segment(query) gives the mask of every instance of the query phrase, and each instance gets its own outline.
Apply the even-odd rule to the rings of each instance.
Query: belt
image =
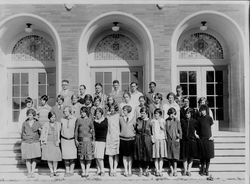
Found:
[[[75,137],[67,138],[63,136],[60,137],[66,140],[71,140],[75,139]]]
[[[123,140],[134,140],[136,138],[134,137],[126,137],[120,136],[120,139]]]

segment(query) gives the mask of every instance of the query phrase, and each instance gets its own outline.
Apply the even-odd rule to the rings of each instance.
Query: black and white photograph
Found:
[[[249,136],[250,126],[249,89],[250,85],[249,44],[250,4],[248,0],[158,0],[126,0],[96,0],[92,1],[82,0],[46,0],[42,1],[34,0],[1,0],[0,5],[0,171],[0,183],[41,184],[47,183],[76,184],[84,183],[97,184],[149,184],[153,183],[160,184],[242,184],[250,182],[249,167]]]

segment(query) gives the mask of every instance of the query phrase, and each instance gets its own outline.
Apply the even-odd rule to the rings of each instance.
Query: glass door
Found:
[[[39,100],[42,95],[48,95],[49,99],[48,103],[52,106],[55,104],[56,88],[56,84],[55,71],[54,69],[50,69],[46,71],[45,69],[9,69],[8,72],[8,81],[9,85],[8,94],[8,110],[9,114],[8,122],[17,122],[21,109],[25,108],[25,99],[30,96],[34,102],[34,107],[37,108],[39,104]]]
[[[95,81],[94,82],[91,87],[92,91],[93,94],[95,90],[94,84],[98,82],[102,83],[104,93],[108,95],[112,90],[112,84],[113,80],[118,80],[120,83],[121,88],[124,92],[124,90],[129,90],[129,86],[132,81],[137,82],[140,91],[143,91],[143,77],[142,68],[140,67],[129,67],[125,68],[92,68],[91,71],[91,81]]]
[[[198,104],[198,99],[201,97],[206,97],[208,101],[208,105],[212,111],[215,122],[219,123],[219,127],[222,129],[227,128],[229,123],[228,116],[228,79],[227,68],[222,66],[214,67],[178,67],[178,80],[183,89],[183,94],[190,97],[190,107],[197,108]]]

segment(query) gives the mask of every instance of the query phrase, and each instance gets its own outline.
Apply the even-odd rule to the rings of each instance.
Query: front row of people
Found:
[[[109,105],[108,108],[107,118],[104,117],[104,113],[102,108],[96,108],[94,114],[95,119],[89,118],[90,112],[87,107],[82,107],[80,111],[81,118],[77,118],[73,116],[71,107],[65,106],[63,112],[64,116],[59,123],[56,120],[56,113],[51,110],[48,114],[49,121],[42,125],[35,119],[36,115],[36,111],[30,108],[27,112],[27,120],[23,123],[21,135],[22,142],[21,146],[22,158],[26,160],[26,164],[28,172],[28,177],[34,177],[34,173],[36,166],[36,158],[40,157],[48,162],[51,177],[58,175],[57,170],[58,161],[64,160],[65,168],[65,177],[72,176],[74,172],[75,163],[74,159],[79,158],[82,171],[81,176],[88,177],[91,161],[96,158],[97,175],[104,176],[104,155],[109,155],[110,176],[116,176],[119,155],[121,154],[124,168],[124,176],[131,176],[133,160],[138,162],[139,170],[139,176],[150,176],[150,164],[154,159],[155,171],[155,176],[162,176],[164,158],[168,160],[170,165],[170,176],[177,176],[177,161],[182,160],[184,169],[183,174],[190,177],[193,159],[200,159],[201,165],[200,175],[208,175],[210,159],[214,157],[214,147],[211,129],[213,122],[212,118],[206,114],[207,109],[207,105],[202,105],[199,110],[202,115],[196,119],[191,118],[192,111],[189,109],[185,112],[186,118],[179,121],[176,118],[176,109],[170,108],[167,113],[169,116],[165,121],[162,117],[163,113],[161,109],[155,108],[153,118],[149,119],[148,112],[148,108],[144,107],[140,108],[140,117],[136,119],[136,116],[131,116],[132,107],[128,105],[123,106],[121,116],[117,105]]]

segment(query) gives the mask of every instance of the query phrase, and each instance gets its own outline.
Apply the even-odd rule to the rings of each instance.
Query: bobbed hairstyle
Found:
[[[89,112],[88,108],[83,106],[82,108],[81,106],[80,112],[82,112],[86,113],[86,114],[89,118]]]
[[[132,107],[130,105],[127,105],[123,106],[122,110],[126,110],[129,114],[132,110]]]
[[[26,115],[27,117],[30,113],[31,114],[35,117],[36,115],[36,111],[33,109],[29,109],[26,111]]]
[[[161,117],[162,116],[162,112],[163,113],[161,109],[160,108],[156,108],[154,111],[154,115],[158,113]]]
[[[167,114],[169,115],[173,114],[176,115],[176,113],[177,113],[175,108],[171,107],[168,111]]]
[[[50,111],[48,114],[48,119],[50,119],[54,114],[56,117],[56,113],[54,111]]]

